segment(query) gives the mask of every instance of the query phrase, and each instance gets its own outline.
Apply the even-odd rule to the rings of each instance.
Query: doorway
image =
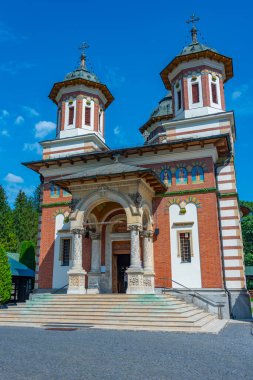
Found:
[[[126,293],[126,285],[124,280],[125,274],[126,269],[130,266],[130,241],[120,241],[116,242],[113,242],[112,267],[112,292],[115,293]]]

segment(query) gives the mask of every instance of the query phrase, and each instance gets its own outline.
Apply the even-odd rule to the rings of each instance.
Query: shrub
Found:
[[[19,261],[23,264],[25,265],[29,268],[33,270],[35,270],[35,250],[34,243],[31,241],[23,241],[20,246],[20,257]]]

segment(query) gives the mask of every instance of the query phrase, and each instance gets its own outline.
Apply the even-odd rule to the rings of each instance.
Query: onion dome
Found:
[[[139,129],[142,134],[149,133],[150,127],[159,122],[170,119],[173,117],[172,101],[172,96],[171,91],[169,91],[166,96],[159,101],[158,105],[155,109],[151,114],[149,120],[141,127]],[[155,137],[154,136],[155,132],[160,133],[162,128],[160,125],[157,130],[157,127],[154,132],[153,130],[152,136],[151,135],[147,138],[147,142],[151,137]]]

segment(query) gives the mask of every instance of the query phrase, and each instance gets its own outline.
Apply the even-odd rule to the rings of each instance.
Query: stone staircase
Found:
[[[226,320],[218,320],[216,316],[208,313],[171,295],[137,295],[115,294],[81,295],[51,294],[48,293],[35,295],[24,304],[19,304],[16,306],[11,306],[7,309],[0,309],[0,326],[18,326],[52,328],[85,328],[89,327],[93,328],[114,329],[143,330],[164,331],[207,332],[219,332],[226,324]]]

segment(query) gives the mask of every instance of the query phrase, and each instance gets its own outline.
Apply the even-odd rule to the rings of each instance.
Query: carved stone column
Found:
[[[80,231],[76,230],[78,231],[73,231],[73,250],[72,263],[72,267],[68,272],[69,282],[67,294],[84,294],[86,293],[85,284],[85,277],[87,273],[86,272],[83,268],[82,265],[82,238],[81,229]]]
[[[145,293],[148,294],[154,294],[154,268],[153,247],[153,231],[142,231],[141,235],[143,239],[143,251],[144,271],[143,284]]]
[[[87,293],[91,294],[95,294],[99,293],[99,283],[101,272],[101,234],[99,233],[91,233],[90,236],[92,240],[91,257],[91,270],[88,275],[88,286]]]
[[[130,267],[127,271],[128,279],[127,294],[144,294],[143,281],[143,269],[141,265],[140,250],[140,234],[141,227],[137,225],[129,225],[128,228],[130,230],[131,242],[131,248]]]

